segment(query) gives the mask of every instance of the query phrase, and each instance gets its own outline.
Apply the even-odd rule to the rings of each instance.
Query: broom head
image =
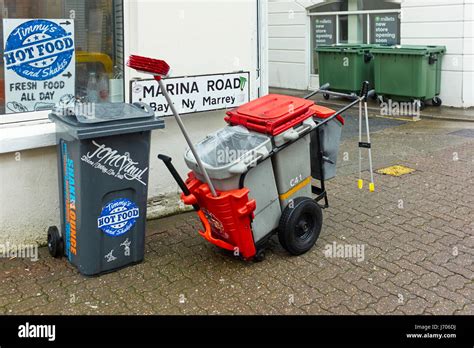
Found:
[[[151,58],[134,55],[131,55],[126,65],[136,70],[143,73],[154,75],[155,79],[159,80],[163,77],[168,76],[170,69],[169,65],[165,61]]]

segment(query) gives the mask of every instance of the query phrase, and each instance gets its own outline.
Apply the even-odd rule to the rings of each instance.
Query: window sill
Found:
[[[24,122],[8,124],[0,126],[0,154],[26,150],[56,145],[55,125],[48,120]]]

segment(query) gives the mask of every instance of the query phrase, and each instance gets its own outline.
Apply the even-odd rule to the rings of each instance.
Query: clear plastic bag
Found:
[[[196,150],[204,163],[215,168],[224,167],[243,158],[247,158],[251,159],[255,156],[254,151],[270,139],[267,136],[251,133],[245,128],[241,126],[235,126],[233,127],[226,127],[206,137],[203,141],[196,145]],[[190,154],[193,160],[192,154]]]

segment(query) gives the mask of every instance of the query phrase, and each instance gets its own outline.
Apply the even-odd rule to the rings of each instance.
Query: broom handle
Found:
[[[216,191],[200,158],[190,138],[189,137],[184,125],[179,114],[176,109],[170,97],[162,80],[159,78],[158,82],[163,95],[167,101],[182,132],[190,149],[193,154],[202,173],[204,177],[206,182],[208,185],[213,196],[216,197],[218,196]]]

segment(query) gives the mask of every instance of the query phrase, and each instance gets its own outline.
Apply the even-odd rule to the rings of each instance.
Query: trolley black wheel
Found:
[[[322,210],[318,203],[312,199],[307,197],[299,197],[294,200],[292,206],[291,204],[286,207],[280,219],[278,234],[280,243],[291,255],[300,255],[305,253],[313,247],[319,236],[322,226]]]
[[[329,100],[330,99],[330,95],[327,93],[323,93],[323,97],[325,100]]]
[[[64,252],[63,240],[62,239],[58,229],[56,226],[52,226],[48,228],[47,237],[48,245],[48,249],[51,256],[55,258],[59,258],[63,256]]]
[[[256,254],[253,259],[253,261],[258,262],[263,262],[266,257],[266,252],[264,248],[259,248],[258,250],[257,248]]]
[[[438,107],[442,105],[442,101],[441,98],[437,97],[439,96],[434,96],[436,97],[432,98],[432,104],[433,106],[437,106]]]

